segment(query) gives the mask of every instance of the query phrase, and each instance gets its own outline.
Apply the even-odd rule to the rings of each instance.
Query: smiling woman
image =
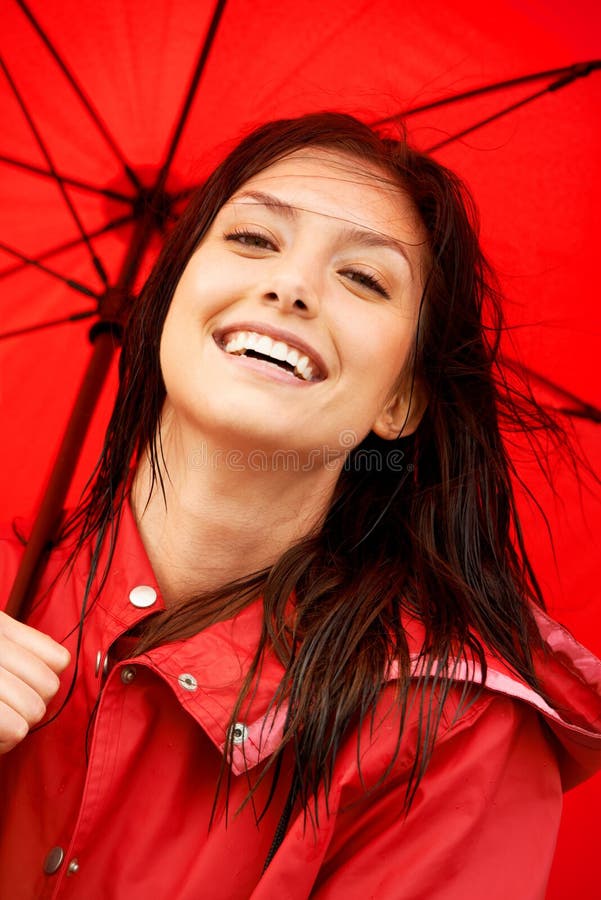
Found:
[[[601,663],[548,616],[523,542],[513,494],[513,469],[500,428],[545,434],[578,462],[560,423],[506,378],[497,358],[504,317],[492,275],[479,247],[472,202],[454,175],[401,140],[384,139],[350,116],[326,113],[267,124],[248,135],[201,187],[168,241],[127,324],[120,368],[120,386],[103,451],[80,506],[65,517],[25,625],[0,614],[0,784],[6,798],[0,830],[0,896],[234,898],[376,897],[380,899],[543,898],[561,813],[561,793],[601,767]],[[23,547],[10,528],[1,543],[9,579]]]
[[[351,157],[318,149],[295,151],[254,176],[223,206],[190,259],[175,290],[162,333],[160,359],[167,394],[163,413],[165,429],[189,457],[196,443],[203,441],[209,450],[251,448],[295,451],[303,461],[318,448],[338,457],[338,466],[326,470],[318,463],[301,473],[267,474],[260,492],[275,499],[293,491],[294,505],[325,507],[323,497],[331,494],[350,446],[340,447],[340,435],[354,433],[358,444],[372,431],[384,438],[396,438],[408,411],[408,378],[400,384],[414,339],[427,259],[424,230],[408,196],[392,188],[384,172],[371,165],[358,166]],[[280,358],[291,352],[298,378],[270,360],[274,342]],[[412,402],[417,409],[416,388]]]

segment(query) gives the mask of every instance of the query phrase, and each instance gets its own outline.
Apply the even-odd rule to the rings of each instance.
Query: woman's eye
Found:
[[[373,275],[359,270],[347,269],[341,273],[351,280],[356,282],[383,296],[388,299],[390,299],[390,295],[381,282]]]
[[[248,247],[260,249],[276,249],[272,241],[260,233],[244,229],[235,229],[225,235],[225,240],[236,242]]]

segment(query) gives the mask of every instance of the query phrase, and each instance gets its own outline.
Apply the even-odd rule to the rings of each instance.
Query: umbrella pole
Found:
[[[16,619],[25,613],[27,596],[31,596],[39,569],[39,565],[60,521],[66,496],[71,483],[76,464],[94,411],[108,373],[113,356],[118,345],[114,333],[105,330],[96,337],[92,356],[87,368],[68,423],[58,451],[55,464],[51,473],[9,597],[5,611]]]
[[[11,617],[23,619],[34,591],[45,553],[49,549],[62,515],[64,504],[87,431],[116,350],[127,303],[131,300],[131,294],[140,266],[153,234],[161,226],[154,203],[148,202],[134,232],[115,287],[108,289],[99,301],[100,321],[91,328],[90,337],[94,348],[69,420],[16,576],[5,610]]]

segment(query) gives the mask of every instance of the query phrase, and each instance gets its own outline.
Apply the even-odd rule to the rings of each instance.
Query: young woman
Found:
[[[267,124],[245,138],[201,187],[165,247],[125,329],[118,395],[99,463],[80,506],[64,519],[26,623],[0,619],[0,733],[1,749],[0,896],[14,898],[305,898],[543,898],[560,818],[562,791],[585,779],[601,765],[601,663],[547,616],[520,531],[502,428],[545,429],[558,444],[566,437],[557,421],[507,382],[496,359],[503,315],[477,240],[470,200],[453,174],[400,141],[380,137],[350,116],[327,113]],[[7,595],[28,527],[17,520],[1,542]]]

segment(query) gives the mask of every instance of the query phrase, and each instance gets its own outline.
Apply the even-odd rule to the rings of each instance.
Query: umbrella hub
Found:
[[[174,198],[170,192],[152,187],[142,187],[134,200],[133,209],[133,214],[135,219],[141,219],[151,211],[155,226],[159,232],[164,233],[169,223],[175,222],[175,216],[173,212]]]
[[[185,191],[186,185],[170,174],[168,188],[161,187],[160,169],[159,165],[141,165],[128,167],[138,183],[138,187],[133,186],[130,178],[124,171],[105,185],[106,207],[107,221],[113,219],[116,213],[115,200],[121,207],[125,197],[131,207],[132,215],[136,221],[146,218],[150,215],[153,223],[153,230],[163,235],[178,217],[178,212],[174,208]]]

